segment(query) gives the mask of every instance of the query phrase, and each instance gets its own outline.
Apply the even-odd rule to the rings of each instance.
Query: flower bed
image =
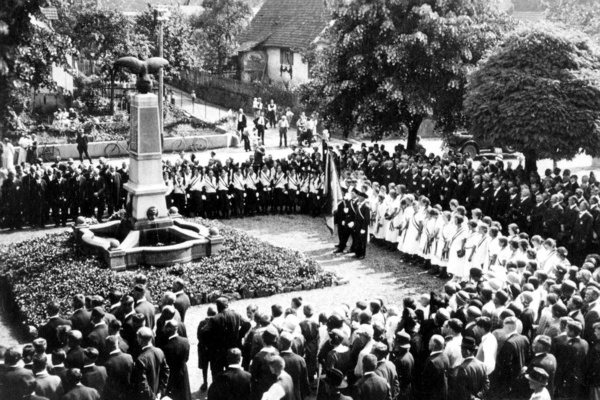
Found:
[[[223,294],[233,298],[244,298],[257,297],[295,290],[318,288],[342,283],[335,274],[323,271],[317,263],[298,252],[274,246],[254,238],[246,234],[213,221],[196,220],[208,226],[217,226],[226,240],[221,254],[191,263],[176,265],[164,268],[144,267],[124,272],[114,272],[106,268],[100,260],[88,257],[78,250],[70,233],[56,234],[0,248],[0,289],[3,293],[5,304],[11,306],[19,320],[26,324],[37,325],[45,321],[45,304],[54,299],[61,303],[65,311],[70,310],[70,301],[73,294],[82,293],[87,295],[100,294],[106,298],[111,288],[129,291],[134,275],[141,272],[148,276],[148,287],[156,304],[169,287],[175,277],[182,277],[188,284],[187,290],[194,304],[210,301]]]

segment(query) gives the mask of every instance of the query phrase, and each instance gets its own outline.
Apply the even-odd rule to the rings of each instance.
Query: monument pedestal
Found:
[[[83,217],[78,218],[78,225],[74,227],[75,237],[81,245],[90,251],[99,253],[109,267],[115,270],[123,270],[129,266],[148,265],[162,266],[188,262],[218,253],[222,249],[223,238],[215,231],[209,231],[206,227],[182,220],[177,213],[169,216],[165,196],[167,189],[163,177],[160,126],[157,96],[147,93],[134,95],[131,105],[131,124],[129,180],[124,186],[128,193],[128,209],[130,217],[121,221],[110,221],[103,224],[87,225]]]
[[[130,179],[123,187],[132,195],[131,214],[134,229],[163,227],[173,225],[168,215],[165,196],[167,189],[163,179],[162,168],[162,152],[160,138],[158,99],[156,95],[150,93],[134,95],[131,105],[130,172]],[[148,210],[155,206],[158,213],[152,221],[148,221]]]

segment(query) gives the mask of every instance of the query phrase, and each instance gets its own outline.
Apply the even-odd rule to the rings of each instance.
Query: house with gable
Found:
[[[304,60],[302,54],[320,35],[330,22],[330,15],[324,0],[266,0],[251,22],[249,26],[238,38],[240,45],[237,50],[238,54],[238,65],[240,79],[244,82],[281,82],[287,85],[297,85],[310,80],[308,62]]]

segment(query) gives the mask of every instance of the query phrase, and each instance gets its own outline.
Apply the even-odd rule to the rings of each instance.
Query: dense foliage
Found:
[[[72,51],[70,39],[52,30],[47,24],[40,22],[43,18],[40,11],[43,2],[36,0],[6,0],[0,7],[0,89],[0,127],[12,129],[19,129],[18,115],[28,108],[32,99],[31,94],[42,87],[54,88],[55,84],[51,79],[51,69],[53,63],[59,66],[67,66],[67,57]]]
[[[572,29],[576,29],[590,36],[596,43],[600,43],[600,2],[592,0],[547,0],[547,17],[550,21],[563,23]]]
[[[496,14],[487,1],[481,0],[411,0],[407,1],[391,0],[378,1],[358,0],[337,6],[333,11],[333,22],[322,37],[322,42],[317,47],[316,65],[311,69],[315,80],[301,89],[301,99],[309,107],[318,109],[326,125],[347,134],[353,130],[369,133],[377,138],[399,132],[404,123],[409,129],[409,148],[413,144],[420,122],[430,113],[448,132],[463,124],[462,101],[467,77],[487,50],[498,43],[509,23],[503,16]]]
[[[571,159],[582,150],[593,156],[600,156],[600,54],[588,39],[560,29],[555,26],[538,27],[534,28],[525,28],[510,35],[481,65],[479,69],[470,76],[465,104],[465,114],[469,116],[470,131],[476,137],[507,146],[513,146],[526,156],[528,170],[535,170],[535,160],[539,158]]]
[[[104,267],[100,260],[86,256],[77,249],[74,240],[69,233],[49,235],[45,237],[26,241],[0,249],[0,280],[11,292],[3,294],[14,301],[19,318],[26,324],[39,324],[45,321],[45,304],[52,299],[59,301],[65,310],[70,310],[70,297],[77,293],[106,295],[113,288],[129,291],[134,274],[141,272],[148,276],[149,288],[156,305],[175,277],[181,277],[189,284],[186,290],[196,301],[205,300],[219,294],[237,293],[245,297],[264,295],[297,289],[331,286],[337,278],[334,274],[323,272],[317,263],[298,252],[274,246],[217,223],[204,221],[205,223],[218,226],[225,239],[224,248],[220,254],[191,263],[162,268],[144,267],[124,272],[115,272]]]
[[[218,75],[222,74],[225,66],[229,63],[235,54],[235,50],[238,46],[236,38],[247,26],[252,15],[249,5],[245,2],[241,0],[204,0],[202,4],[204,11],[200,14],[192,18],[191,24],[197,31],[199,41],[202,45],[202,50],[204,54],[204,69]]]

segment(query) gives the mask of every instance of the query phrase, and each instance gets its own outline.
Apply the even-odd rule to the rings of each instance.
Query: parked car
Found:
[[[466,132],[456,132],[446,138],[446,146],[454,150],[463,154],[466,154],[473,158],[482,153],[491,153],[495,152],[497,148],[501,149],[503,153],[511,154],[517,151],[513,146],[506,146],[495,144],[491,142],[478,140],[474,139],[473,135],[469,134]]]

